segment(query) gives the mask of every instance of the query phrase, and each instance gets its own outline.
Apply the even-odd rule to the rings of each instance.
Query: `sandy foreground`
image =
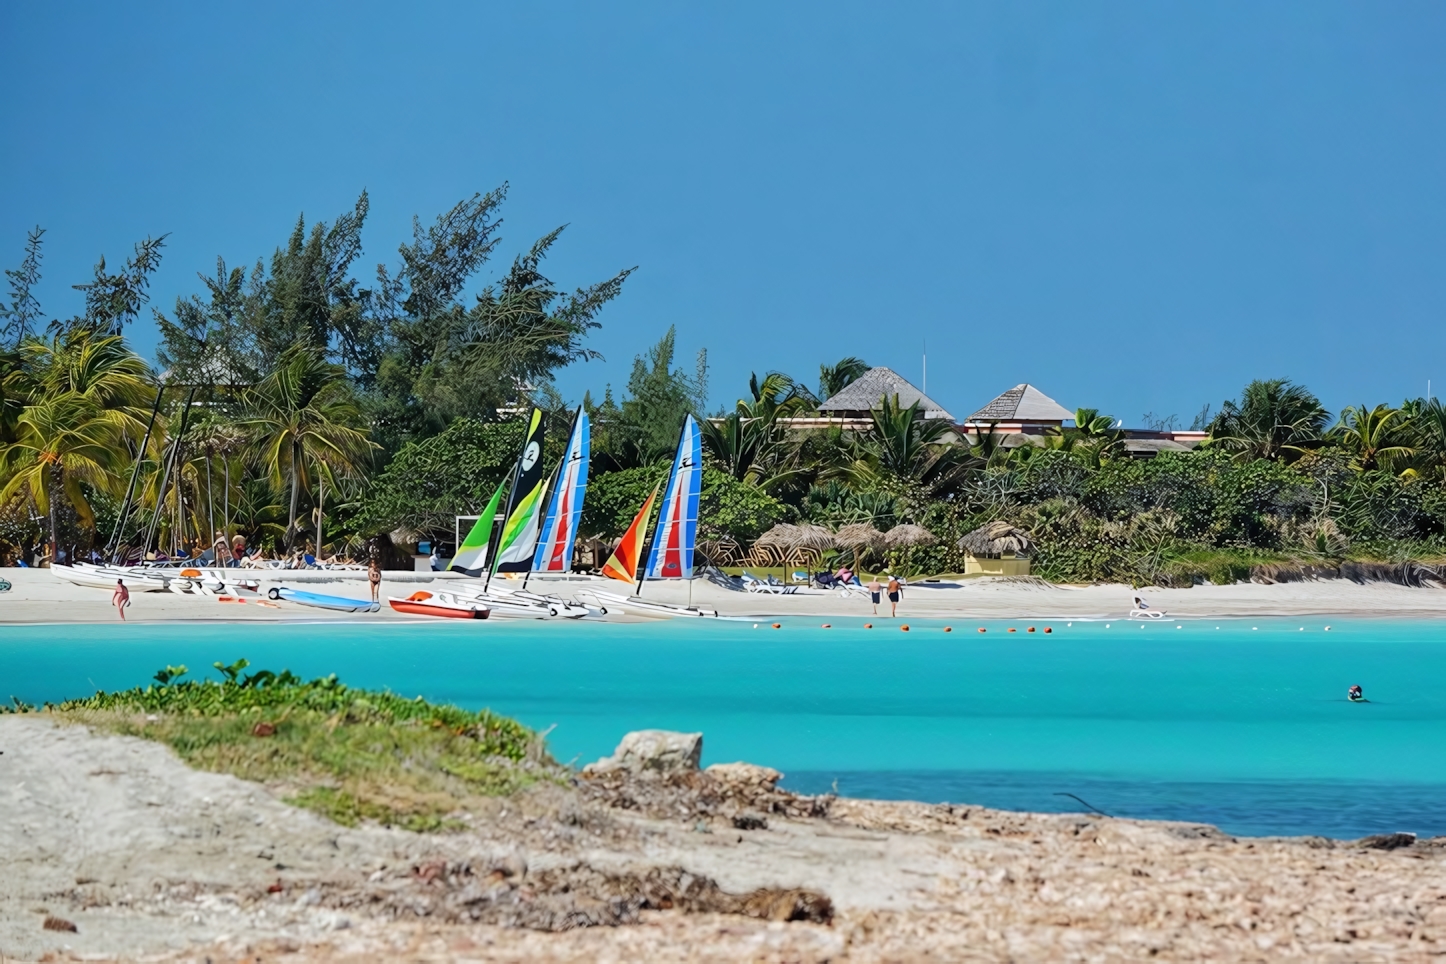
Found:
[[[346,829],[283,803],[266,787],[187,768],[159,743],[102,735],[33,715],[0,718],[0,951],[8,960],[307,961],[628,961],[1199,960],[1424,961],[1446,957],[1446,840],[1232,839],[1207,826],[795,796],[762,785],[723,786],[707,773],[544,786],[467,815],[460,834],[422,835],[371,827]],[[676,909],[638,911],[639,893]]]
[[[1446,590],[1333,579],[1276,585],[1239,584],[1228,586],[1202,585],[1190,589],[1139,589],[1152,605],[1180,618],[1328,615],[1446,617]],[[1125,618],[1137,591],[1121,585],[1055,586],[1032,580],[973,579],[936,589],[923,583],[906,588],[899,610],[899,618],[994,619],[1021,618]],[[693,584],[649,583],[643,592],[648,599],[715,609],[725,615],[749,617],[869,617],[874,610],[866,596],[813,591],[782,595],[730,591],[700,579]],[[11,591],[0,594],[0,623],[117,622],[107,590],[74,586],[43,570],[3,569],[0,573],[14,585]],[[222,603],[210,598],[164,592],[135,593],[126,620],[134,622],[192,620],[429,620],[405,615],[386,609],[376,614],[342,614],[285,602],[262,606],[258,597],[243,604]],[[288,585],[328,594],[367,599],[370,590],[363,577],[315,571],[247,573],[261,579],[260,592],[273,585]],[[467,581],[450,574],[386,572],[380,596],[404,597],[420,589],[445,589]],[[589,587],[628,592],[624,585],[601,577],[533,577],[528,588],[569,597]],[[879,609],[887,615],[887,601]]]

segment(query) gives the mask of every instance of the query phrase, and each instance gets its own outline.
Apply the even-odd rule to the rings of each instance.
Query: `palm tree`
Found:
[[[1412,421],[1417,457],[1424,469],[1446,468],[1446,407],[1437,399],[1433,398],[1423,402],[1419,407],[1418,413]]]
[[[79,393],[69,392],[37,400],[24,408],[15,421],[16,439],[0,450],[0,473],[9,477],[0,494],[0,505],[22,492],[27,493],[41,513],[49,518],[50,560],[57,561],[58,540],[56,523],[58,502],[65,500],[73,507],[83,528],[93,529],[95,520],[83,483],[95,490],[117,495],[127,459],[123,442],[127,421],[125,414],[101,407]]]
[[[1416,450],[1411,444],[1412,424],[1405,411],[1382,404],[1368,410],[1364,405],[1347,407],[1341,414],[1340,422],[1331,433],[1333,439],[1352,455],[1352,467],[1364,472],[1379,468],[1388,469],[1414,455]]]
[[[1321,444],[1330,415],[1317,398],[1303,386],[1296,385],[1287,379],[1254,380],[1243,391],[1240,402],[1226,401],[1210,425],[1204,445],[1215,446],[1242,456],[1271,459],[1296,457]]]
[[[275,369],[245,395],[245,413],[237,424],[248,436],[255,456],[278,490],[289,482],[289,505],[286,546],[289,552],[297,534],[296,523],[300,490],[310,488],[309,466],[323,460],[332,472],[345,476],[359,476],[374,445],[362,429],[362,415],[343,367],[326,361],[320,351],[302,342],[284,351]]]
[[[738,399],[734,411],[721,418],[704,420],[702,427],[704,441],[710,452],[734,478],[767,488],[797,475],[800,469],[788,466],[797,447],[789,443],[788,433],[779,421],[809,408],[810,403],[796,383],[786,375],[773,371],[760,382],[755,373],[750,380],[751,399]]]
[[[142,436],[155,386],[146,362],[124,346],[123,338],[80,327],[46,338],[27,338],[7,359],[3,396],[3,462],[10,475],[0,502],[25,489],[50,522],[51,559],[57,558],[56,501],[71,503],[83,528],[94,529],[94,516],[80,482],[105,493],[116,489],[128,461],[128,447]]]
[[[857,458],[848,473],[860,481],[869,476],[891,476],[928,484],[940,482],[966,463],[969,452],[968,445],[952,437],[953,427],[947,419],[923,419],[918,402],[903,408],[897,396],[885,396],[879,407],[871,410],[871,425],[856,442]]]
[[[841,391],[868,371],[870,367],[866,362],[856,356],[847,356],[832,366],[820,365],[819,396],[821,401],[826,400]]]
[[[99,407],[115,411],[126,430],[143,429],[156,386],[149,367],[142,358],[126,348],[120,336],[98,334],[87,328],[79,328],[54,336],[51,340],[31,339],[19,347],[20,366],[10,379],[11,388],[31,400],[74,393]]]

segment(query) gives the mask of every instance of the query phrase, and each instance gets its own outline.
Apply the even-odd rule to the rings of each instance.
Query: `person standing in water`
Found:
[[[1348,691],[1348,701],[1357,702],[1365,701],[1362,688],[1359,684],[1353,684]]]
[[[124,584],[122,579],[117,580],[116,588],[113,593],[112,603],[117,609],[120,620],[125,621],[124,610],[130,603],[130,594],[128,589]]]

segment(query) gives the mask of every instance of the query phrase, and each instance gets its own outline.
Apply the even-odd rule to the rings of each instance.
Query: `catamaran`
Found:
[[[640,598],[644,580],[687,579],[691,582],[697,534],[702,467],[701,432],[695,419],[689,414],[684,420],[676,453],[664,493],[655,534],[647,553],[647,562],[639,574],[651,511],[658,491],[655,486],[602,570],[603,575],[631,584],[636,580],[637,588],[631,596],[599,589],[580,590],[578,595],[589,595],[602,604],[624,605],[630,611],[669,616],[718,616],[718,612],[691,606],[679,606]]]
[[[592,614],[587,606],[526,590],[527,578],[534,571],[565,571],[569,566],[586,487],[587,463],[590,455],[588,418],[581,408],[576,413],[569,444],[551,487],[544,475],[542,452],[544,429],[541,410],[533,408],[523,445],[509,485],[501,484],[459,548],[450,569],[472,576],[486,576],[482,586],[466,585],[447,591],[458,600],[471,600],[489,607],[495,616],[537,618],[556,616],[578,618]],[[523,586],[515,589],[492,579],[497,574],[524,573]],[[493,528],[505,488],[508,492],[504,521],[494,538]],[[550,487],[553,495],[545,513],[541,510]]]

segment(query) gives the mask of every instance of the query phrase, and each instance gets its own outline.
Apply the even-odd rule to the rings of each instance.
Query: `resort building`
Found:
[[[1042,435],[1049,429],[1059,430],[1065,421],[1074,422],[1075,412],[1064,407],[1032,385],[1022,383],[1000,394],[973,414],[961,425],[962,429],[972,431],[983,430],[1009,434]]]
[[[1028,444],[1041,444],[1042,437],[1062,430],[1067,422],[1074,425],[1075,413],[1029,383],[1022,383],[1000,394],[958,426],[959,434],[974,440],[983,435],[996,434],[1004,436],[1000,444],[1006,448],[1015,448]],[[1124,448],[1131,457],[1150,458],[1164,451],[1189,451],[1203,441],[1207,433],[1200,431],[1119,428]]]
[[[802,428],[819,427],[832,425],[855,429],[867,428],[871,424],[870,411],[880,406],[884,399],[897,397],[899,406],[906,408],[918,402],[923,418],[953,421],[953,416],[937,402],[930,398],[906,379],[887,367],[876,367],[870,369],[839,392],[819,405],[820,416],[816,418],[797,418],[789,420],[791,427]]]

